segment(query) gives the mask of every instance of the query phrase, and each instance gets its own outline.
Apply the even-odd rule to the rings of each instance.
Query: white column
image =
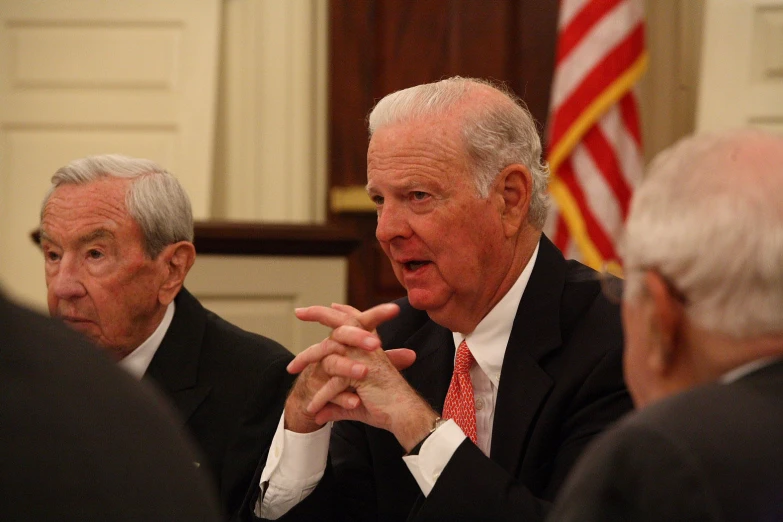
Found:
[[[327,17],[327,0],[227,0],[224,4],[224,25],[213,209],[212,217],[273,222],[322,222],[325,218],[326,165]]]

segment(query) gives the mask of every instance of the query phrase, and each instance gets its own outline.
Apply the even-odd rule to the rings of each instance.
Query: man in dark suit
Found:
[[[588,448],[566,485],[551,516],[551,521],[651,521],[668,520],[765,522],[783,520],[783,232],[780,196],[783,192],[783,138],[758,131],[736,131],[685,139],[653,160],[643,183],[634,196],[628,219],[624,252],[626,286],[623,298],[623,320],[626,333],[626,380],[639,412],[627,417]]]
[[[260,489],[249,499],[256,516],[297,520],[482,520],[542,520],[571,465],[589,440],[631,407],[621,376],[621,334],[619,309],[603,298],[595,271],[566,260],[540,232],[547,214],[547,168],[541,164],[541,145],[533,119],[518,100],[483,81],[454,78],[393,93],[379,102],[371,114],[367,189],[378,210],[377,236],[408,296],[396,304],[382,305],[362,313],[341,305],[298,310],[298,317],[335,328],[329,339],[304,351],[288,369],[301,373],[287,402],[283,421],[259,477]],[[384,352],[384,348],[405,347],[412,351]],[[377,326],[380,340],[370,332]],[[331,428],[327,421],[342,420]]]
[[[156,383],[170,398],[207,459],[198,463],[212,473],[226,514],[233,514],[241,503],[259,459],[270,442],[292,379],[284,369],[293,356],[275,341],[239,329],[204,308],[182,285],[195,259],[192,216],[189,199],[176,178],[151,161],[106,154],[77,160],[58,170],[52,178],[52,186],[42,206],[40,233],[45,265],[49,312],[84,334],[117,359],[130,374]]]
[[[216,522],[220,519],[218,505],[209,476],[192,466],[198,452],[178,425],[171,420],[168,408],[152,391],[140,386],[79,336],[51,320],[12,304],[0,295],[0,490],[0,520],[12,522],[35,521],[128,521],[151,520]]]

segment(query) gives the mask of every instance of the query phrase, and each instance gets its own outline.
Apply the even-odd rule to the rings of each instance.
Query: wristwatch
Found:
[[[405,456],[418,455],[421,448],[426,440],[442,425],[447,422],[447,419],[443,419],[442,417],[438,416],[434,421],[432,427],[422,440],[417,443]]]

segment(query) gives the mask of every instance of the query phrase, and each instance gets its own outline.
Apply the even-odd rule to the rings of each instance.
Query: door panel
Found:
[[[28,233],[37,226],[40,203],[54,170],[73,159],[91,154],[118,153],[149,158],[159,162],[179,177],[191,197],[196,218],[206,218],[210,204],[218,31],[221,13],[219,0],[141,0],[130,2],[119,0],[63,0],[33,1],[0,0],[0,280],[11,293],[34,306],[42,307],[45,300],[42,258],[30,241]]]
[[[759,127],[783,134],[783,0],[709,0],[705,6],[705,17],[701,80],[697,118],[697,130],[713,130],[744,126]]]

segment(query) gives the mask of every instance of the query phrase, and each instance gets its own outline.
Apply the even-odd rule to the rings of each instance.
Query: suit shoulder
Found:
[[[398,316],[378,327],[378,332],[383,342],[384,346],[392,347],[401,346],[415,332],[430,320],[429,317],[425,311],[415,309],[410,304],[407,297],[392,301],[400,307],[400,312]]]
[[[709,476],[697,460],[678,441],[648,422],[643,411],[628,416],[597,438],[580,458],[559,495],[549,520],[617,521],[624,520],[726,520]]]
[[[594,346],[618,349],[622,349],[623,337],[619,304],[609,301],[602,291],[598,273],[590,268],[575,261],[568,261],[560,311],[561,328],[565,337],[599,336],[601,342],[589,343]]]
[[[0,417],[4,419],[3,443],[0,447],[0,491],[15,502],[0,502],[0,520],[44,520],[53,518],[50,507],[40,504],[39,493],[46,490],[50,504],[58,506],[57,519],[125,520],[218,520],[212,487],[192,465],[197,453],[179,427],[172,422],[169,407],[150,389],[141,385],[85,339],[58,322],[7,302],[0,296],[0,378],[4,392],[0,400]],[[43,463],[56,463],[69,474],[55,473]],[[124,477],[134,488],[117,488],[117,477]],[[74,504],[74,497],[83,500]]]
[[[614,450],[633,452],[653,443],[659,447],[658,454],[664,448],[671,453],[686,455],[689,460],[699,460],[702,466],[717,456],[721,461],[732,461],[735,443],[756,449],[764,447],[769,431],[778,431],[783,417],[771,404],[757,403],[759,397],[755,394],[745,395],[743,390],[735,386],[709,383],[673,395],[655,402],[624,417],[603,438],[607,439],[600,444],[608,451]],[[760,408],[770,413],[759,418]]]
[[[566,263],[566,268],[564,284],[564,301],[573,303],[575,305],[588,305],[597,300],[606,300],[601,291],[601,287],[599,273],[592,269],[574,260],[568,260]]]
[[[293,357],[292,353],[275,340],[259,334],[247,331],[225,320],[213,312],[206,310],[206,327],[204,337],[204,345],[210,347],[217,347],[223,356],[239,358],[248,362],[255,362],[259,364],[266,365],[276,361],[290,361]]]
[[[715,382],[698,386],[658,401],[646,407],[628,420],[628,425],[653,427],[659,431],[674,434],[683,439],[690,440],[699,445],[709,442],[713,438],[721,440],[750,440],[757,434],[762,441],[766,436],[765,430],[760,428],[764,426],[773,431],[778,431],[783,423],[783,411],[779,408],[781,388],[760,390],[751,384],[748,378],[729,384],[723,384]]]
[[[205,308],[196,297],[183,287],[175,299],[176,309],[173,321],[167,334],[179,337],[189,337],[191,342],[202,342],[202,352],[205,349],[217,356],[228,357],[238,357],[254,361],[264,362],[286,357],[293,358],[292,354],[279,343],[265,336],[247,331],[227,321],[215,313]]]

